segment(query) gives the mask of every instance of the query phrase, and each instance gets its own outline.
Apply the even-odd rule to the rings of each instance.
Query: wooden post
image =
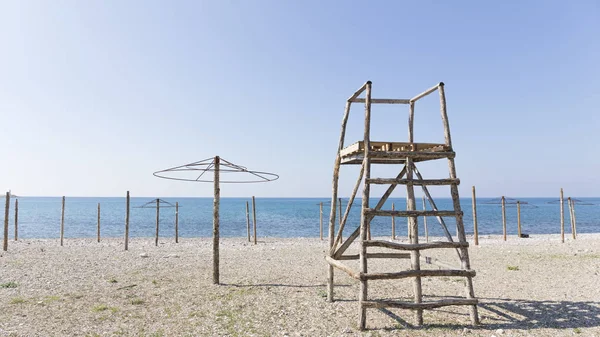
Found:
[[[5,212],[4,227],[3,246],[3,250],[6,251],[8,250],[8,231],[9,217],[10,197],[10,192],[6,192]]]
[[[217,155],[214,160],[214,191],[213,214],[213,284],[219,284],[219,206],[220,200],[219,173],[220,159]]]
[[[472,207],[473,211],[474,231],[474,244],[477,245],[479,244],[478,239],[478,225],[477,220],[476,201],[476,190],[474,185],[472,188]]]
[[[413,216],[408,218],[409,236],[410,243],[415,245],[419,243],[418,224],[417,216]],[[418,276],[413,279],[414,303],[422,303],[422,290],[421,277]],[[416,210],[416,205],[414,191],[414,186],[411,184],[407,184],[407,211],[412,211]],[[415,250],[410,252],[411,258],[411,270],[420,270],[420,250]],[[413,162],[412,158],[406,158],[406,165],[407,169],[406,178],[410,183],[413,179]],[[423,325],[423,310],[418,308],[415,312],[415,317],[416,325],[420,326]],[[415,109],[414,108],[413,104],[411,104],[411,110]]]
[[[576,220],[575,207],[575,203],[572,199],[572,208],[573,226],[573,239],[576,239],[577,234],[576,225]]]
[[[454,205],[454,209],[457,213],[456,218],[456,224],[458,240],[461,243],[467,243],[466,239],[462,214],[458,191],[458,185],[454,182],[451,186],[451,193]],[[445,141],[447,146],[452,149],[448,117],[447,117],[445,93],[443,82],[439,82],[438,88],[440,99],[440,106],[441,114],[444,126],[445,136]],[[464,247],[460,249],[461,266],[463,270],[471,270],[468,252],[468,248]],[[466,278],[465,287],[466,297],[470,299],[474,298],[474,292],[472,280],[470,276]],[[450,179],[457,179],[455,163],[453,156],[448,158],[448,163],[450,174]],[[477,305],[471,305],[470,316],[473,325],[479,324],[478,310]]]
[[[346,127],[351,105],[351,100],[361,94],[363,88],[362,88],[356,93],[346,102],[345,107],[344,115],[342,119],[341,129],[337,153],[334,165],[332,184],[332,195],[330,211],[330,215],[328,229],[328,239],[329,251],[327,255],[330,259],[333,253],[332,251],[335,243],[334,238],[336,211],[336,205],[338,192],[339,174],[341,159],[340,151],[344,148],[344,144]],[[331,264],[327,264],[327,302],[333,302],[334,298],[334,268]],[[341,239],[341,232],[339,236]]]
[[[158,197],[156,200],[156,221],[155,240],[155,246],[158,246],[159,236],[159,223],[160,215],[159,217],[160,204],[160,200]]]
[[[563,190],[561,187],[560,192],[560,214],[561,220],[560,218],[561,228],[561,242],[564,243],[564,203]]]
[[[251,242],[250,226],[249,213],[249,204],[247,200],[246,202],[246,210],[247,228],[247,234],[248,242]]]
[[[323,238],[323,202],[320,202],[320,235],[320,239],[322,242]]]
[[[14,240],[17,241],[18,239],[18,199],[16,199],[15,202],[15,215],[14,232]]]
[[[176,202],[176,206],[175,221],[175,242],[178,243],[178,202]]]
[[[521,212],[520,201],[517,201],[517,209],[518,227],[518,237],[521,238]]]
[[[255,246],[257,243],[257,230],[256,215],[255,196],[252,196],[252,202],[253,220],[253,225],[254,241]]]
[[[128,249],[129,229],[130,209],[130,193],[131,192],[127,191],[126,196],[126,210],[125,229],[125,244],[124,246],[126,252]]]
[[[391,237],[393,241],[394,240],[396,239],[395,226],[395,218],[393,215],[391,218],[392,229],[392,233]],[[396,204],[392,203],[392,211],[395,211],[395,205]]]
[[[62,204],[61,219],[60,238],[60,245],[63,246],[64,234],[64,222],[65,204],[65,196],[63,196],[62,199]]]
[[[428,233],[427,218],[425,215],[423,218],[424,226],[424,228],[426,240],[426,242],[429,242],[428,237]],[[426,205],[425,196],[423,196],[423,210],[426,210]]]
[[[505,202],[505,198],[503,195],[501,199],[502,207],[502,212],[503,230],[503,240],[506,241],[507,239],[506,220],[506,213]]]
[[[98,203],[97,208],[97,242],[100,242],[101,238],[100,230],[101,226],[101,217],[100,213],[101,209],[100,203]]]

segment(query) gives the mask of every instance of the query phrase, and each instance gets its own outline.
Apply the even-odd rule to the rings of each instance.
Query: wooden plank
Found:
[[[371,100],[371,104],[407,104],[411,103],[409,99],[388,99],[376,98],[372,98]],[[356,103],[365,103],[365,98],[355,98],[351,100],[351,102]]]
[[[379,300],[365,301],[361,304],[368,308],[394,308],[416,310],[425,310],[438,308],[447,306],[470,305],[478,305],[478,299],[443,299],[445,300],[417,303],[413,303],[397,301],[385,300]]]
[[[457,212],[449,210],[417,210],[403,211],[395,210],[397,211],[387,210],[379,210],[368,208],[363,211],[368,215],[375,216],[401,216],[405,217],[426,216],[456,216]]]
[[[430,185],[439,185],[439,186],[455,184],[460,184],[460,179],[429,179],[417,180],[386,178],[371,178],[367,183],[376,184],[391,184],[393,183],[401,185],[409,185],[409,184],[417,186]]]
[[[417,247],[421,245],[419,243],[418,224],[418,220],[417,216],[410,216],[408,219],[409,239],[413,247]],[[414,187],[411,183],[406,185],[407,195],[406,203],[407,207],[407,212],[411,212],[416,211],[416,204],[414,191]],[[414,303],[422,303],[422,288],[420,275],[413,279]],[[420,251],[417,249],[412,249],[410,253],[411,255],[411,268],[416,272],[420,271]],[[413,182],[413,163],[412,158],[407,158],[407,180]],[[419,309],[415,311],[415,317],[416,325],[419,326],[423,324],[423,311]],[[410,105],[414,110],[414,103]]]
[[[349,267],[338,261],[328,256],[325,256],[325,260],[331,265],[329,266],[335,267],[345,272],[353,278],[358,280],[360,279],[359,274],[358,274]]]
[[[435,91],[439,88],[444,85],[442,81],[434,86],[417,95],[409,100],[411,102],[415,102],[420,99],[430,94]]]
[[[393,258],[406,259],[410,258],[410,253],[367,253],[367,258]],[[359,254],[354,254],[350,255],[343,255],[337,258],[334,259],[338,260],[358,260],[359,258]]]
[[[405,151],[370,151],[369,155],[373,158],[396,158],[403,157],[401,158],[423,159],[430,160],[434,159],[449,158],[454,158],[456,153],[452,151],[438,152],[423,152],[419,151],[415,152]]]
[[[423,250],[427,249],[448,248],[458,248],[469,247],[469,242],[454,242],[434,241],[426,243],[401,243],[382,240],[366,240],[363,244],[368,247],[382,247],[391,249],[402,250]]]

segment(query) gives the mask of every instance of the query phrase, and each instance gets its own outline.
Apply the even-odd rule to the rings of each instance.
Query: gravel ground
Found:
[[[357,300],[359,283],[336,269],[336,302],[327,304],[325,297],[326,263],[323,258],[327,244],[316,239],[292,239],[262,238],[256,246],[241,238],[223,239],[221,245],[221,285],[212,285],[212,251],[210,239],[181,239],[177,245],[170,239],[162,239],[156,248],[153,239],[133,239],[126,253],[121,239],[103,239],[100,244],[90,239],[67,239],[61,248],[58,240],[25,240],[9,243],[9,251],[0,253],[0,336],[458,336],[600,336],[600,234],[584,234],[561,245],[559,236],[547,235],[523,239],[511,237],[505,242],[498,237],[481,237],[479,247],[470,247],[472,267],[478,272],[474,280],[476,296],[480,298],[479,313],[483,323],[475,327],[470,325],[467,307],[448,307],[424,312],[425,327],[412,327],[413,316],[410,311],[368,309],[366,332],[357,332],[358,310]],[[389,281],[370,281],[369,298],[412,298],[412,280]],[[463,296],[464,285],[457,277],[423,278],[423,293],[428,296]],[[369,260],[370,271],[397,271],[408,268],[409,260]],[[431,255],[449,262],[457,258],[451,249]]]

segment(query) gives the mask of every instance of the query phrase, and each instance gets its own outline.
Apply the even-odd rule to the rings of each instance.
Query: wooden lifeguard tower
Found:
[[[371,97],[372,84],[369,80],[347,100],[336,159],[334,167],[332,204],[329,225],[329,253],[326,257],[328,264],[328,301],[333,301],[334,279],[333,266],[342,270],[361,283],[359,295],[359,329],[366,329],[366,309],[371,308],[397,308],[414,310],[416,325],[423,325],[423,310],[452,305],[470,305],[470,317],[473,324],[478,324],[477,301],[474,295],[472,279],[476,271],[471,270],[460,202],[458,190],[459,181],[457,177],[445,99],[444,84],[440,83],[411,99],[379,99]],[[373,104],[409,104],[408,142],[371,142],[371,108]],[[439,91],[441,115],[444,130],[445,144],[414,143],[413,125],[415,102],[435,91]],[[465,298],[452,297],[423,303],[421,277],[439,277],[456,276],[465,278]],[[376,216],[388,216],[406,217],[408,221],[409,244],[383,240],[370,240],[370,222]],[[368,298],[368,285],[370,280],[413,279],[414,302]],[[340,165],[361,164],[360,173],[336,234],[336,207]],[[364,139],[344,148],[345,131],[352,103],[365,103]],[[418,217],[432,216],[437,218],[445,234],[446,241],[419,243]],[[410,269],[383,273],[368,272],[367,261],[373,258],[410,258]],[[444,159],[448,160],[450,178],[425,180],[414,163]],[[342,243],[342,233],[358,190],[363,185],[360,226]],[[428,190],[429,185],[449,185],[453,204],[453,210],[439,210]],[[407,210],[382,210],[383,206],[397,185],[406,185]],[[421,254],[428,249],[455,249],[461,266],[455,266]],[[402,164],[401,172],[394,178],[371,178],[371,166],[380,164]],[[433,210],[416,210],[414,186],[421,186]],[[371,184],[390,185],[374,207],[369,204]],[[454,217],[456,221],[456,239],[450,234],[443,217]],[[344,254],[358,237],[359,254]],[[380,247],[405,253],[367,252],[371,247]],[[343,260],[357,260],[361,263],[358,272],[343,262]],[[438,267],[421,269],[421,262]],[[359,97],[365,92],[364,98]]]

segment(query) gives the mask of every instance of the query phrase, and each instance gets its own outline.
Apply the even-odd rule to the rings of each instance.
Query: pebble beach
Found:
[[[66,239],[62,248],[58,239],[28,239],[10,242],[8,251],[0,253],[0,336],[461,336],[600,336],[600,234],[580,234],[575,241],[569,235],[562,244],[559,235],[535,235],[524,240],[511,235],[506,242],[499,236],[482,236],[475,247],[469,237],[471,264],[477,275],[474,279],[475,294],[479,299],[480,326],[471,326],[468,307],[446,307],[424,312],[425,326],[414,327],[412,311],[368,309],[366,331],[357,331],[359,283],[340,271],[335,272],[335,303],[326,302],[326,263],[324,258],[328,242],[314,238],[259,238],[257,246],[243,238],[224,238],[220,245],[220,285],[212,285],[212,238],[183,238],[176,244],[172,238],[162,238],[156,247],[153,238],[135,238],[130,241],[128,251],[124,251],[123,238],[93,239]],[[408,280],[370,281],[369,297],[412,300],[412,281]],[[464,295],[463,282],[459,277],[423,278],[423,294],[432,298]],[[410,260],[378,260],[368,262],[370,270],[397,271],[410,268]],[[450,262],[459,260],[446,250],[424,254]],[[357,261],[348,261],[349,266],[359,266]]]

